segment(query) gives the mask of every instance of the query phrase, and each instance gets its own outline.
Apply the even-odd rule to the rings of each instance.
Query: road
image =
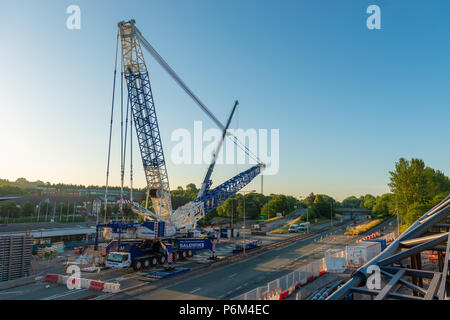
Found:
[[[346,227],[340,227],[332,231],[334,236],[325,239],[325,235],[330,235],[330,231],[325,231],[311,238],[295,242],[290,245],[261,253],[249,258],[185,280],[147,293],[130,295],[130,299],[173,299],[177,300],[188,299],[230,299],[235,297],[283,276],[314,260],[323,258],[325,250],[332,248],[341,248],[348,244],[353,243],[362,236],[351,237],[343,235]],[[376,228],[382,228],[384,224]]]

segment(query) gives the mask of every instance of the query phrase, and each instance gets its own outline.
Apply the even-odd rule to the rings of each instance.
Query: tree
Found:
[[[400,218],[409,225],[422,215],[446,196],[450,191],[450,181],[448,177],[444,175],[441,171],[426,167],[423,160],[413,158],[409,161],[401,157],[395,164],[395,170],[390,172],[390,181],[389,186],[394,196],[394,199]]]
[[[52,216],[53,212],[53,204],[48,202],[43,202],[40,207],[40,217],[42,217],[46,215],[48,216]],[[73,209],[72,210],[70,213],[73,213]],[[72,203],[72,208],[73,208],[73,204]]]
[[[29,202],[26,202],[22,207],[22,216],[27,217],[34,216],[35,210],[35,205]]]
[[[0,216],[5,217],[20,217],[21,213],[21,208],[17,206],[16,202],[8,201],[1,204],[0,209]]]
[[[429,205],[424,203],[423,203],[416,202],[409,206],[409,208],[407,214],[403,217],[401,218],[407,223],[405,224],[410,225],[413,223],[427,212],[429,208]]]
[[[360,207],[362,200],[354,196],[350,196],[350,197],[345,198],[342,203],[343,207],[350,208],[360,208]]]
[[[22,195],[27,194],[26,190],[23,189],[23,188],[16,186],[0,184],[0,196],[7,196]]]
[[[314,204],[313,203],[314,201],[316,196],[315,196],[313,192],[311,192],[304,200],[304,202],[308,205]]]
[[[450,192],[450,184],[449,179],[441,172],[425,166],[424,160],[413,158],[409,161],[401,157],[395,165],[395,170],[390,172],[390,181],[389,186],[394,196],[400,215],[404,216],[409,213],[409,208],[415,203],[420,204],[414,206],[417,213],[417,208],[424,204],[429,203],[437,194]]]
[[[367,210],[372,210],[376,203],[376,198],[372,195],[368,194],[364,196],[364,202],[362,203],[364,208],[369,209]]]
[[[336,201],[331,197],[327,195],[319,194],[320,195],[316,195],[314,202],[311,206],[311,208],[314,208],[313,212],[317,212],[318,216],[322,216],[328,218],[330,218],[335,215],[336,203]]]
[[[396,215],[395,210],[394,195],[391,193],[386,193],[376,199],[376,204],[373,206],[372,211],[373,214],[385,216],[386,215]]]

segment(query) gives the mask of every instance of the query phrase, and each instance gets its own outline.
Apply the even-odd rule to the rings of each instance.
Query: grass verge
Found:
[[[343,234],[345,235],[358,235],[366,232],[375,227],[383,222],[383,220],[381,219],[377,219],[364,224],[363,224],[350,228],[351,229]]]

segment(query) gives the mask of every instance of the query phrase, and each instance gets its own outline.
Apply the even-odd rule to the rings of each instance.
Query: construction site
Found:
[[[363,201],[358,205],[346,206],[350,201],[339,203],[326,197],[321,208],[318,194],[307,201],[307,197],[296,198],[291,210],[274,209],[277,213],[271,218],[269,205],[262,204],[258,209],[258,217],[246,215],[248,194],[264,194],[264,188],[270,188],[271,180],[262,177],[269,166],[230,128],[240,107],[238,99],[230,104],[225,121],[220,120],[213,108],[209,108],[146,38],[150,31],[140,27],[140,21],[129,19],[117,22],[111,104],[108,119],[106,170],[104,189],[75,187],[70,190],[48,184],[39,187],[39,193],[0,195],[0,205],[13,200],[22,205],[39,196],[39,205],[33,204],[33,210],[39,212],[36,221],[21,222],[8,213],[0,227],[0,300],[202,300],[217,300],[240,304],[263,304],[273,300],[295,300],[299,306],[312,300],[341,300],[347,302],[358,300],[450,300],[450,194],[435,196],[432,208],[422,205],[413,208],[416,216],[399,221],[399,201],[382,207],[382,197]],[[179,204],[173,200],[175,175],[168,171],[168,137],[160,127],[168,119],[159,116],[159,105],[154,98],[156,91],[151,75],[156,66],[200,111],[221,133],[205,171],[199,178],[186,169],[183,173],[201,184],[195,196]],[[225,181],[214,178],[225,143],[231,144],[253,163],[235,174],[228,170]],[[220,218],[216,213],[232,202],[239,197],[243,198],[242,215]],[[112,147],[120,144],[120,171],[111,165]],[[145,178],[145,188],[135,186],[136,172]],[[120,189],[111,184],[111,175],[120,174]],[[64,197],[77,197],[71,208]],[[137,171],[132,158],[137,157],[142,165]],[[57,207],[58,196],[68,207]],[[317,214],[318,207],[326,212],[325,217]],[[172,106],[174,115],[181,111]],[[52,200],[56,205],[49,209]]]

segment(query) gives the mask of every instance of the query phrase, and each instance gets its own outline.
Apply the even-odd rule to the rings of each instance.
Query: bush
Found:
[[[357,226],[352,228],[347,232],[344,233],[344,235],[358,235],[366,232],[383,222],[383,220],[381,219],[377,219],[368,223]]]

